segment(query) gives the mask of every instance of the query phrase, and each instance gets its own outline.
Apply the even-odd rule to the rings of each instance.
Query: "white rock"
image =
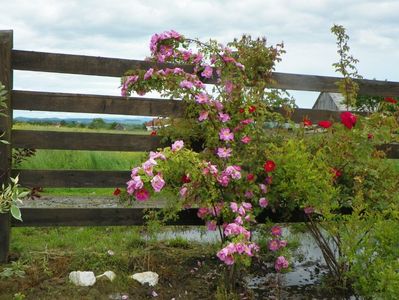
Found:
[[[149,272],[137,273],[133,274],[131,277],[131,278],[136,280],[142,284],[148,283],[151,286],[155,286],[158,282],[159,275],[158,274],[154,272],[148,271]]]
[[[111,282],[115,279],[116,275],[113,271],[107,271],[102,274],[95,277],[98,279],[99,279],[103,277],[104,277],[108,278]]]
[[[96,280],[96,278],[93,272],[91,271],[74,271],[69,274],[69,280],[73,283],[78,286],[91,286],[95,284]]]

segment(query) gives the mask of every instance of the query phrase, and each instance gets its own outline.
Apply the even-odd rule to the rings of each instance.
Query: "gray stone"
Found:
[[[145,284],[148,283],[150,287],[151,286],[155,286],[158,282],[159,276],[157,273],[149,271],[145,272],[132,274],[131,278],[141,283],[141,284]]]
[[[78,286],[91,286],[95,284],[96,280],[96,278],[93,272],[91,271],[74,271],[69,274],[69,280],[74,284]]]

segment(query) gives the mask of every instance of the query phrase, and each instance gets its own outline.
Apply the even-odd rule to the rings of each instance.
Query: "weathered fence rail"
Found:
[[[173,67],[169,64],[156,64],[146,61],[99,57],[39,52],[30,51],[12,50],[12,68],[16,70],[21,70],[62,73],[103,76],[116,77],[120,77],[129,69],[141,68],[146,69],[156,66],[161,67]],[[273,78],[276,82],[273,87],[277,88],[294,90],[311,91],[339,92],[336,82],[341,79],[336,77],[296,74],[273,72]],[[399,95],[399,82],[359,79],[359,94],[382,96],[395,96]],[[185,71],[191,71],[193,67],[186,65],[180,65]],[[216,77],[203,82],[216,84]]]
[[[12,113],[13,109],[26,110],[133,115],[154,116],[181,116],[184,109],[182,101],[176,100],[96,95],[12,90],[13,70],[20,70],[102,76],[121,77],[127,69],[158,67],[177,67],[169,64],[155,64],[147,61],[65,54],[13,50],[13,31],[0,31],[0,80],[6,87],[9,92],[7,100],[9,118],[0,116],[0,130],[11,144],[7,145],[0,144],[0,183],[5,182],[9,176],[19,174],[21,184],[28,187],[110,187],[123,186],[129,175],[129,171],[45,170],[24,170],[12,169],[11,160],[11,148],[86,150],[125,151],[144,151],[153,150],[161,145],[159,137],[125,134],[86,133],[22,130],[12,130]],[[10,226],[64,226],[139,225],[143,224],[144,208],[93,208],[57,209],[22,208],[24,222],[10,221],[9,215],[0,215],[0,262],[6,261],[8,253]],[[339,92],[336,83],[340,78],[334,77],[281,73],[275,72],[272,76],[274,80],[273,87],[282,89],[312,91]],[[385,96],[399,96],[399,82],[368,80],[357,80],[360,88],[359,94]],[[339,112],[305,109],[296,109],[290,118],[298,123],[306,117],[315,122],[327,119],[339,119]],[[204,223],[197,217],[195,208],[180,212],[180,220],[169,223],[176,225],[199,225]],[[259,220],[263,220],[267,217],[274,221],[285,220],[295,222],[304,220],[303,212],[297,211],[287,218],[280,213],[266,210]],[[380,146],[392,158],[399,158],[399,144]],[[215,84],[217,78],[211,78],[204,83]],[[191,65],[178,66],[188,71],[192,70]]]
[[[144,225],[145,208],[21,208],[24,222],[22,223],[16,220],[11,220],[11,225],[17,227],[37,227],[60,226],[97,226]],[[283,219],[288,222],[304,222],[306,217],[303,211],[296,210],[290,215],[286,215],[282,212],[273,212],[270,210],[265,210],[257,219],[258,222],[263,222],[267,219],[277,223]],[[204,221],[197,216],[197,209],[193,208],[181,211],[177,220],[167,222],[167,225],[183,225],[187,226],[198,225],[204,225]],[[154,208],[154,210],[159,210],[159,208]]]

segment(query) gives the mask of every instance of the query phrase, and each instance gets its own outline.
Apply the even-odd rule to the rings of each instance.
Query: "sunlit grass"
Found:
[[[52,170],[56,169],[69,170],[128,170],[133,166],[138,164],[144,156],[143,152],[92,151],[74,150],[54,150],[38,149],[35,155],[22,162],[18,168],[25,169],[45,169]]]

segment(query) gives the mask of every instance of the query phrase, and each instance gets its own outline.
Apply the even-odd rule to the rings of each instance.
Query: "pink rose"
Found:
[[[132,179],[127,182],[127,190],[128,194],[132,195],[136,190],[143,188],[144,184],[140,176],[133,176]]]
[[[223,147],[219,147],[217,150],[217,155],[221,158],[229,158],[232,154],[232,149],[230,148]]]
[[[251,138],[250,137],[246,135],[247,136],[242,137],[241,140],[242,143],[247,144],[251,141]]]
[[[207,67],[206,65],[204,70],[201,74],[201,76],[207,78],[211,78],[213,73],[213,71],[212,67],[208,66]]]
[[[287,246],[287,241],[285,240],[280,240],[279,243],[279,247],[282,248]]]
[[[209,101],[209,96],[205,93],[201,93],[195,96],[195,98],[197,103],[200,104],[207,104]]]
[[[202,219],[206,217],[208,214],[209,213],[208,208],[202,207],[198,209],[197,216]]]
[[[229,128],[221,128],[219,134],[219,136],[220,140],[225,141],[233,141],[234,139],[234,135],[230,130]]]
[[[213,104],[215,107],[217,111],[222,111],[224,107],[222,103],[219,101],[214,101]]]
[[[264,208],[268,206],[268,200],[265,198],[263,197],[259,199],[259,203],[260,207]]]
[[[242,216],[239,216],[235,218],[234,223],[236,223],[238,225],[243,225],[243,221],[241,217]]]
[[[217,225],[216,221],[207,221],[206,224],[208,230],[211,231],[215,231],[217,226]]]
[[[289,264],[289,263],[284,256],[279,256],[275,262],[275,269],[278,273],[279,272],[283,269],[288,268]]]
[[[147,80],[152,77],[154,70],[155,69],[151,68],[149,69],[148,69],[146,73],[144,75],[144,80]]]
[[[280,248],[279,243],[279,241],[277,240],[270,240],[268,243],[268,249],[271,251],[276,251]]]
[[[230,81],[226,81],[225,84],[225,89],[226,93],[231,94],[233,90],[233,86],[234,87],[232,82]]]
[[[208,119],[209,112],[207,111],[201,111],[199,117],[198,116],[198,121],[202,122],[203,121]]]
[[[149,192],[145,189],[144,188],[137,190],[135,193],[135,197],[137,201],[144,201],[148,200],[149,196]]]
[[[272,227],[271,230],[271,234],[275,236],[281,236],[282,234],[282,228],[280,226],[276,225]]]
[[[133,177],[138,175],[138,173],[141,168],[140,167],[136,167],[132,169],[131,174],[131,178],[133,178]]]
[[[171,147],[171,150],[174,152],[181,150],[184,146],[184,142],[182,140],[178,140],[174,142]]]
[[[165,182],[161,175],[158,173],[156,176],[155,175],[151,181],[151,184],[154,189],[155,192],[160,192],[164,186],[165,184]]]
[[[224,187],[227,187],[230,181],[230,179],[226,174],[222,173],[221,175],[217,177],[217,180],[220,185]]]
[[[237,213],[238,211],[238,204],[235,202],[231,202],[230,205],[230,209],[233,211],[231,212]]]
[[[251,210],[252,208],[252,204],[247,202],[243,202],[242,205],[243,206],[245,210]]]
[[[184,198],[186,196],[188,188],[187,190],[187,187],[182,187],[179,192],[180,196],[180,197]]]
[[[304,209],[305,214],[307,214],[308,215],[313,213],[314,212],[314,208],[310,206],[306,207]]]
[[[193,86],[193,83],[187,80],[184,80],[180,82],[179,87],[187,89],[189,89],[193,88],[194,84]]]

